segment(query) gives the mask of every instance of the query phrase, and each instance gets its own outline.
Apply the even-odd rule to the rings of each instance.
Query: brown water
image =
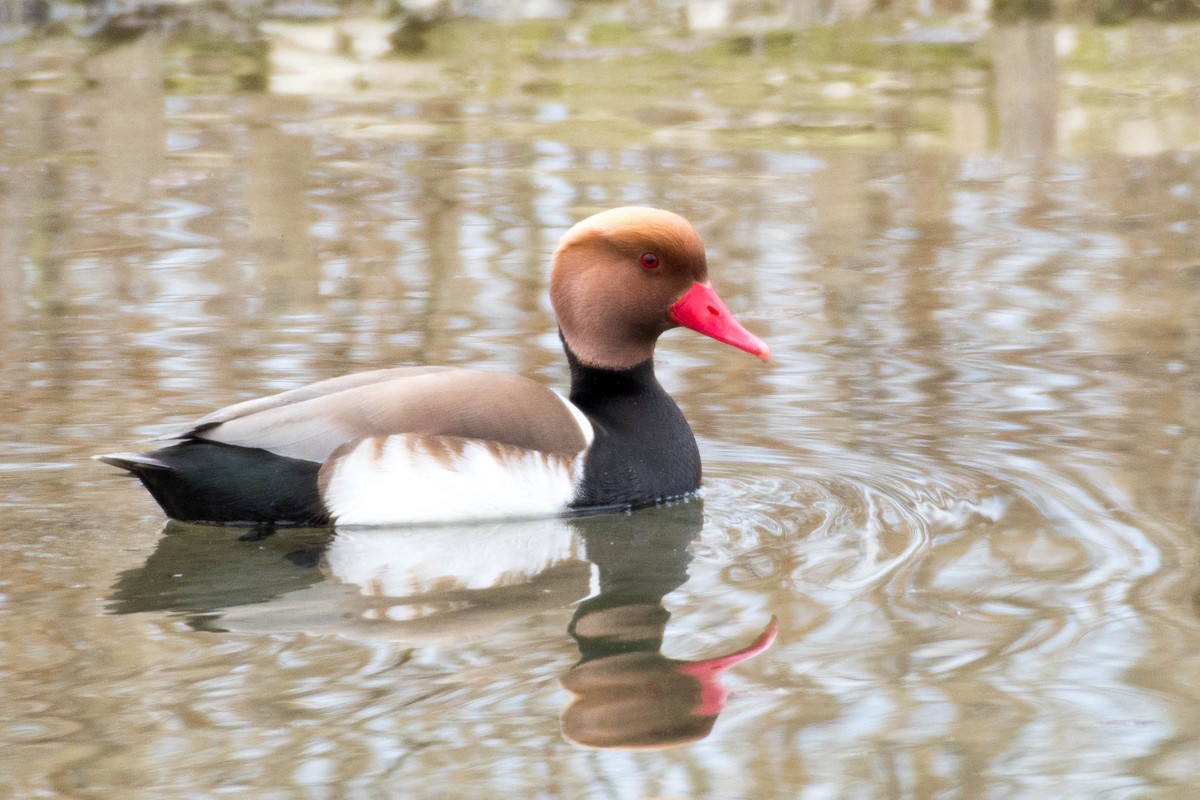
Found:
[[[1200,28],[1145,23],[1117,29],[1020,24],[932,47],[916,32],[850,26],[771,37],[644,37],[578,21],[522,26],[450,25],[420,59],[380,59],[319,44],[330,26],[275,26],[269,62],[153,35],[100,51],[65,39],[0,49],[0,777],[9,797],[1185,798],[1200,784]],[[568,224],[596,209],[629,202],[665,206],[691,217],[707,241],[714,281],[743,322],[773,346],[769,365],[688,333],[668,333],[659,349],[659,375],[694,425],[706,464],[702,502],[596,519],[381,531],[286,531],[255,542],[233,529],[167,524],[143,489],[90,459],[224,404],[359,369],[442,362],[524,372],[562,388],[566,377],[546,297],[547,256]],[[775,615],[778,641],[725,676],[729,696],[706,737],[663,749],[628,749],[652,704],[695,706],[677,666],[747,647]],[[264,69],[272,90],[240,94],[222,75]],[[696,737],[668,724],[658,739]]]

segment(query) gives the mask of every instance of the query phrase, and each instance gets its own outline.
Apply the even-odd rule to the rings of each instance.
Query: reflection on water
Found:
[[[597,748],[661,748],[696,741],[708,735],[729,695],[720,680],[723,671],[765,650],[773,641],[777,627],[773,617],[769,626],[751,646],[735,652],[698,661],[671,660],[660,652],[670,613],[663,607],[663,598],[687,582],[688,547],[702,529],[699,501],[652,514],[588,519],[579,531],[598,573],[598,592],[579,603],[569,628],[582,656],[561,681],[572,697],[562,716],[563,735],[574,743]]]
[[[241,94],[169,79],[203,52],[156,33],[95,51],[64,39],[0,54],[0,519],[0,743],[0,781],[16,797],[344,794],[449,796],[679,797],[1185,797],[1194,789],[1200,752],[1200,361],[1200,166],[1195,108],[1199,28],[1187,23],[1098,29],[1044,20],[992,28],[813,28],[768,35],[649,33],[586,16],[538,25],[435,27],[426,56],[397,59],[316,49],[311,64],[359,64],[370,86],[314,91],[303,54],[334,23],[286,28],[262,68],[296,67],[268,91]],[[562,388],[567,378],[545,295],[549,253],[566,226],[595,208],[631,202],[665,206],[690,216],[706,239],[713,276],[734,311],[773,345],[766,368],[693,337],[665,336],[658,371],[696,429],[705,463],[704,501],[624,516],[448,531],[289,531],[257,539],[236,530],[167,524],[137,486],[87,458],[225,404],[352,371],[399,364],[452,363],[523,372]],[[667,750],[585,749],[573,743],[632,745],[620,722],[662,721],[671,707],[696,728],[659,728],[640,743],[708,734]],[[779,636],[771,648],[704,683],[756,640],[774,614]]]
[[[670,613],[662,606],[663,597],[686,583],[690,544],[703,528],[702,502],[695,500],[634,515],[624,514],[493,524],[323,531],[233,537],[231,529],[171,522],[147,563],[120,576],[108,608],[117,614],[162,611],[184,614],[200,630],[270,633],[284,632],[325,633],[427,646],[438,643],[459,646],[497,636],[503,628],[549,610],[577,607],[568,630],[579,646],[580,660],[561,677],[572,696],[561,717],[567,739],[591,747],[620,748],[666,747],[707,736],[728,698],[721,673],[770,646],[775,623],[749,648],[699,661],[671,660],[659,652]]]

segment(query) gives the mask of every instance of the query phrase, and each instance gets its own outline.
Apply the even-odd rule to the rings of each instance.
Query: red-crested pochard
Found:
[[[769,347],[739,324],[709,284],[704,246],[686,219],[658,208],[624,207],[597,213],[569,229],[554,254],[549,293],[571,372],[570,399],[523,376],[448,367],[400,367],[343,376],[282,393],[229,406],[159,438],[181,441],[149,453],[96,456],[137,476],[171,518],[209,522],[372,525],[551,515],[589,508],[645,506],[688,495],[700,487],[701,467],[696,441],[682,413],[655,378],[652,359],[659,335],[680,324],[767,360]]]

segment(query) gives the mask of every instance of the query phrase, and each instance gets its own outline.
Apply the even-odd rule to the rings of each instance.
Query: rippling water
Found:
[[[1195,28],[1153,25],[1105,33],[1115,61],[1096,73],[1094,32],[1064,26],[1026,39],[1051,54],[1034,81],[981,73],[978,59],[1013,46],[1006,28],[968,47],[949,87],[944,66],[892,56],[863,90],[853,61],[812,64],[766,51],[697,66],[724,78],[711,86],[655,60],[664,82],[629,107],[578,68],[627,70],[602,47],[520,61],[524,38],[487,40],[477,65],[456,51],[409,63],[403,88],[292,94],[299,77],[261,94],[163,89],[175,51],[154,35],[105,50],[6,49],[0,142],[0,551],[0,782],[12,797],[310,796],[769,797],[1187,797],[1200,779],[1200,626],[1197,621],[1200,508],[1200,167],[1193,73]],[[773,346],[769,365],[685,332],[663,337],[658,372],[695,427],[706,466],[702,499],[627,515],[482,526],[285,532],[260,539],[241,530],[167,523],[141,488],[88,460],[228,403],[362,368],[445,362],[524,372],[561,387],[567,379],[546,297],[548,256],[561,232],[588,211],[628,202],[665,206],[691,217],[707,241],[714,281],[739,317]],[[779,621],[774,644],[734,665],[720,659],[768,640],[772,616]],[[681,106],[670,79],[690,85],[694,106]],[[1038,116],[1047,85],[1055,114]],[[815,107],[846,95],[852,108]]]

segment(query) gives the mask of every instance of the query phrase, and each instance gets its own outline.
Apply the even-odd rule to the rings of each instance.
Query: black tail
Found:
[[[116,454],[97,456],[100,461],[127,470],[140,480],[169,517],[180,520],[227,523],[255,523],[268,522],[298,525],[323,525],[329,522],[318,492],[317,477],[320,464],[277,455],[261,449],[241,447],[199,439],[193,439],[144,454]]]

